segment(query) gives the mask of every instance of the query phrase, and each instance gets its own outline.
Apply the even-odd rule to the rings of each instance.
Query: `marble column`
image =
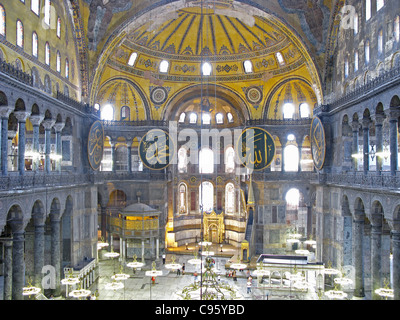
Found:
[[[11,112],[13,111],[14,107],[10,106],[0,106],[1,129],[1,138],[0,136],[1,144],[0,142],[1,150],[1,167],[2,175],[7,175],[8,171],[8,119]]]
[[[60,252],[60,243],[61,239],[60,224],[61,220],[57,217],[52,217],[51,220],[51,265],[55,268],[56,278],[55,282],[56,286],[55,293],[54,291],[54,296],[59,296],[60,294],[60,283],[61,279],[60,272],[61,268],[60,259],[61,259]]]
[[[16,119],[17,117],[18,123],[18,170],[20,175],[24,175],[25,173],[25,163],[26,131],[26,120],[30,114],[30,112],[22,111],[16,111],[15,114]]]
[[[364,174],[367,174],[369,170],[369,131],[370,119],[364,119],[362,120],[363,140],[363,170]]]
[[[378,114],[375,116],[375,120],[376,148],[376,171],[378,175],[380,175],[382,170],[383,160],[383,154],[382,156],[383,148],[383,134],[382,130],[384,118],[385,118],[384,114]]]
[[[22,295],[24,284],[25,273],[24,250],[24,242],[25,240],[24,231],[22,228],[16,231],[13,231],[13,235],[12,258],[13,259],[12,266],[12,300],[23,300],[23,295]]]
[[[111,167],[111,171],[114,172],[116,171],[116,166],[115,151],[116,143],[114,141],[110,141],[111,151],[111,160],[112,162]]]
[[[298,148],[299,159],[298,164],[298,170],[296,171],[300,172],[302,171],[301,168],[302,151],[302,147],[299,143]]]
[[[359,126],[360,126],[358,121],[353,121],[351,127],[352,125],[352,153],[353,155],[357,155],[358,153],[358,149],[359,139],[358,141]],[[356,171],[358,170],[358,159],[357,157],[353,157],[353,170]]]
[[[32,169],[35,173],[39,168],[40,156],[39,149],[40,151],[39,136],[39,130],[40,124],[43,120],[43,116],[37,115],[30,115],[30,120],[33,126],[33,148],[32,150],[34,154],[32,162]]]
[[[392,252],[393,262],[392,266],[393,270],[392,274],[394,294],[394,300],[400,300],[400,231],[395,230],[391,230],[391,238]]]
[[[397,113],[395,112],[391,112],[390,117],[389,124],[389,128],[390,150],[390,168],[392,176],[396,175],[396,173],[398,166],[398,141],[397,137],[398,131],[398,126]]]
[[[61,132],[65,125],[66,124],[62,122],[58,122],[54,124],[56,138],[55,142],[56,148],[56,157],[57,155],[56,164],[56,172],[61,173],[61,167],[62,151],[61,136]]]
[[[12,255],[13,246],[12,244],[12,240],[8,241],[4,241],[3,243],[4,251],[4,282],[3,299],[6,300],[11,300],[12,298],[12,266],[13,262]]]
[[[141,251],[142,259],[143,264],[145,261],[145,249],[144,240],[142,240],[142,253]]]
[[[371,290],[372,298],[380,300],[379,295],[375,294],[375,290],[382,286],[381,275],[382,245],[382,224],[377,223],[371,225],[371,280],[371,286],[372,286]]]
[[[50,157],[51,149],[51,129],[56,121],[49,119],[45,119],[42,123],[45,129],[45,172],[50,174],[51,170],[51,161]]]
[[[44,265],[45,239],[45,225],[41,224],[35,224],[34,249],[34,276],[35,278],[34,285],[41,288],[43,274],[42,276],[42,270]]]
[[[353,222],[353,240],[354,238],[353,247],[353,260],[355,271],[355,281],[354,296],[360,298],[365,297],[364,280],[364,268],[363,249],[364,219],[364,215],[355,215]]]
[[[131,143],[128,143],[127,152],[128,158],[127,156],[128,172],[131,173],[132,173],[132,148]]]

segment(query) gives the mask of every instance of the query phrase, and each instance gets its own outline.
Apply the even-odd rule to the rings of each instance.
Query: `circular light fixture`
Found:
[[[120,274],[114,274],[111,278],[116,281],[122,281],[127,280],[130,276],[130,275],[122,273],[118,273]]]
[[[118,290],[124,288],[124,284],[122,282],[116,281],[112,281],[112,282],[105,284],[105,289],[110,290],[115,290],[113,291]]]
[[[23,289],[23,293],[21,293],[25,296],[35,295],[39,293],[40,293],[41,289],[37,287],[31,286],[27,287],[24,287]]]
[[[375,293],[382,297],[389,298],[393,298],[394,296],[394,290],[392,289],[384,288],[380,288],[375,290]]]
[[[63,285],[71,285],[78,284],[80,282],[79,278],[75,277],[70,277],[68,278],[62,279],[61,282]]]
[[[335,278],[334,281],[336,283],[343,286],[348,285],[354,284],[353,283],[353,281],[351,279],[347,278]]]
[[[152,270],[148,271],[145,272],[145,275],[148,276],[155,277],[160,276],[162,275],[162,271],[156,269],[156,264],[153,260],[152,266]]]
[[[108,252],[104,253],[105,258],[106,257],[111,258],[119,257],[120,254],[116,252],[110,251],[112,252]]]
[[[344,292],[339,290],[331,290],[326,292],[325,291],[325,295],[330,299],[335,300],[341,300],[346,298],[347,297],[347,293]]]
[[[76,298],[83,298],[88,296],[92,293],[91,292],[90,290],[81,289],[77,289],[79,290],[74,290],[69,293],[69,296]]]
[[[301,249],[297,249],[299,250],[295,250],[296,255],[297,254],[304,255],[308,255],[310,254],[309,250]]]

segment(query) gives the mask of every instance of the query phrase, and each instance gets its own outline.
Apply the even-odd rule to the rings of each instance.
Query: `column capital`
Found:
[[[351,124],[352,129],[353,133],[354,131],[358,131],[360,127],[360,123],[357,121],[352,121]]]
[[[42,125],[44,126],[45,130],[49,130],[54,126],[55,122],[55,120],[49,119],[45,119],[44,121],[43,119]]]
[[[32,123],[33,126],[39,126],[42,121],[43,121],[44,117],[45,116],[39,115],[31,115],[29,118],[31,123]]]
[[[377,126],[381,126],[383,125],[383,121],[384,121],[386,117],[385,114],[381,113],[377,114],[375,116],[375,125]]]
[[[29,117],[31,113],[27,111],[18,111],[14,112],[15,117],[17,118],[18,122],[26,122],[27,118]]]
[[[55,131],[57,132],[61,132],[65,125],[65,122],[56,122],[54,125]]]
[[[364,130],[369,129],[369,127],[371,123],[371,119],[369,118],[363,118],[362,121],[362,129]]]
[[[10,114],[14,109],[14,107],[12,106],[0,106],[0,118],[8,118]]]
[[[399,115],[400,117],[400,111],[396,109],[389,109],[389,121],[393,122],[397,122],[398,120]]]

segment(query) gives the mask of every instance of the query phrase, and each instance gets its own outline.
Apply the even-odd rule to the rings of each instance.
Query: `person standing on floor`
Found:
[[[247,282],[247,294],[250,294],[251,292],[251,287],[252,283],[249,279]]]
[[[164,266],[165,264],[165,262],[166,256],[164,252],[162,256],[163,264]]]
[[[183,263],[182,268],[182,275],[186,274],[185,273],[185,263]]]

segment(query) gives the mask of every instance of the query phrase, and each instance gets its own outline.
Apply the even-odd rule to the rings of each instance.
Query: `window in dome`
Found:
[[[396,16],[395,20],[394,21],[394,33],[396,41],[399,42],[400,40],[400,16]]]
[[[229,111],[227,114],[228,122],[231,123],[234,121],[233,116]]]
[[[168,61],[164,60],[162,61],[161,62],[159,66],[159,71],[162,73],[166,73],[168,71],[169,63]]]
[[[184,123],[186,115],[183,111],[180,115],[179,119],[179,123]]]
[[[186,173],[187,171],[187,162],[188,164],[187,150],[183,147],[181,147],[178,152],[178,171],[181,173]]]
[[[23,39],[24,28],[22,22],[19,20],[17,20],[16,38],[16,43],[19,47],[23,48],[23,43],[24,37]]]
[[[251,73],[253,72],[253,68],[252,64],[250,60],[247,60],[243,62],[245,73]]]
[[[208,181],[204,181],[199,187],[200,208],[203,212],[209,212],[213,210],[214,204],[214,187],[212,183]]]
[[[228,147],[225,152],[225,172],[228,173],[233,173],[235,168],[235,164],[234,159],[235,155],[234,150],[232,147]]]
[[[210,63],[206,62],[204,62],[202,66],[202,73],[204,76],[208,76],[211,75],[212,68]]]
[[[294,134],[288,134],[287,139],[289,141],[294,141],[295,139],[295,138]]]
[[[51,6],[51,1],[49,0],[45,0],[44,9],[44,22],[48,25],[50,26],[50,22]]]
[[[235,192],[233,183],[227,183],[225,190],[225,212],[229,214],[233,214],[234,213],[235,203]]]
[[[383,51],[383,30],[381,29],[378,34],[378,52],[380,55]]]
[[[4,7],[1,4],[0,7],[0,34],[4,36],[6,35],[6,15]]]
[[[56,68],[57,72],[61,72],[61,56],[59,51],[57,51],[56,58]]]
[[[370,50],[369,41],[368,39],[365,43],[365,63],[368,64],[370,59]]]
[[[129,122],[130,118],[130,108],[127,106],[123,106],[121,109],[121,120],[128,120]]]
[[[195,124],[197,121],[197,114],[195,113],[191,113],[189,117],[189,121],[191,124]]]
[[[216,123],[218,124],[222,124],[223,122],[223,117],[222,113],[217,113],[215,117],[216,117]]]
[[[61,38],[61,18],[59,17],[58,16],[57,21],[56,34],[58,38]]]
[[[301,104],[300,105],[300,117],[303,118],[309,118],[310,116],[310,108],[308,104],[307,103],[303,103]]]
[[[97,103],[95,104],[94,105],[95,110],[100,110],[100,105]]]
[[[358,55],[358,51],[356,50],[354,54],[354,72],[357,72],[358,70],[358,59],[359,61]]]
[[[186,209],[187,205],[186,206],[187,200],[186,202],[187,196],[187,188],[185,184],[183,183],[182,183],[179,188],[179,213],[186,213]]]
[[[292,144],[285,146],[284,153],[284,160],[285,158],[284,166],[284,170],[287,172],[294,171],[298,171],[299,157],[298,147]]]
[[[214,169],[214,155],[212,150],[206,147],[205,147],[200,150],[199,155],[199,173],[213,173]]]
[[[211,117],[209,113],[204,113],[203,115],[202,113],[202,118],[203,124],[210,124],[211,122]]]
[[[50,65],[50,47],[48,42],[46,42],[45,47],[45,61],[46,65]]]
[[[109,104],[107,105],[105,105],[101,111],[101,119],[104,120],[114,120],[114,108]]]
[[[283,56],[280,52],[277,52],[276,55],[276,57],[280,66],[284,66],[285,64],[285,62]]]
[[[39,15],[40,9],[39,4],[39,0],[31,0],[31,10],[37,15]]]
[[[67,58],[65,61],[65,76],[68,80],[69,76],[69,62]]]
[[[365,18],[367,22],[371,17],[371,0],[366,0],[365,5],[366,14]]]
[[[384,4],[384,0],[377,0],[376,4],[377,6],[377,11],[379,11],[382,7],[383,9]]]
[[[37,58],[38,56],[38,36],[36,32],[33,32],[32,35],[32,55]]]
[[[283,118],[286,119],[292,119],[294,115],[295,109],[294,105],[291,103],[287,103],[283,105]]]
[[[128,65],[133,66],[137,57],[137,53],[135,52],[131,54],[128,62]]]

